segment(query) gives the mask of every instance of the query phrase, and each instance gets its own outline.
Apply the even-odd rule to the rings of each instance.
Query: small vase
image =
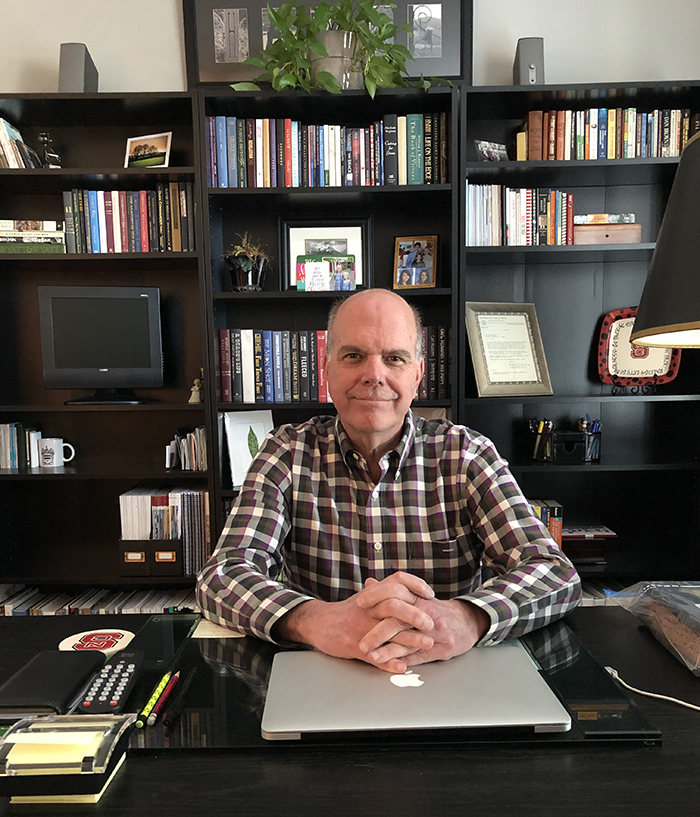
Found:
[[[316,77],[321,72],[327,72],[336,78],[344,90],[357,90],[365,88],[364,76],[361,71],[352,70],[356,41],[356,35],[351,32],[334,30],[318,33],[317,38],[325,47],[329,57],[320,57],[314,53],[310,53],[311,66],[310,73],[312,85],[316,85]]]
[[[261,291],[263,287],[265,276],[267,269],[267,260],[263,258],[254,259],[251,264],[249,258],[239,258],[231,256],[224,259],[230,274],[232,291]]]

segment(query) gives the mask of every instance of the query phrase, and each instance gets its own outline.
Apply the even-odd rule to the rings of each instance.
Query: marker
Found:
[[[163,722],[165,726],[170,726],[179,716],[184,708],[185,701],[187,693],[192,683],[198,667],[193,667],[180,686],[175,696],[172,700],[170,705],[163,716]]]
[[[173,689],[179,681],[180,674],[178,670],[170,679],[167,685],[158,700],[147,720],[147,724],[150,726],[154,725],[157,719],[158,715],[161,711],[165,703],[168,699]]]
[[[155,689],[152,695],[138,717],[135,724],[136,728],[142,728],[147,722],[148,717],[151,713],[161,694],[167,685],[171,677],[171,673],[167,672],[163,677]]]

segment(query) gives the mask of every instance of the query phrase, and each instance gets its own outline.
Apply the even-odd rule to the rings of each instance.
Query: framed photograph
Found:
[[[127,139],[124,168],[140,168],[169,167],[169,161],[172,137],[172,132],[157,133]]]
[[[467,333],[479,397],[486,396],[503,396],[552,395],[552,389],[534,304],[528,303],[467,302],[465,314]]]
[[[393,289],[406,289],[431,288],[436,286],[437,258],[437,236],[409,236],[395,238],[395,249],[393,283]]]
[[[398,0],[394,9],[377,2],[379,9],[392,18],[398,30],[397,40],[408,48],[414,59],[406,62],[407,73],[412,77],[429,76],[464,79],[470,84],[472,79],[472,42],[473,0],[445,0],[427,3],[404,2]],[[409,37],[403,29],[405,22],[414,36]]]
[[[257,67],[243,64],[247,58],[258,56],[274,39],[275,29],[271,27],[267,12],[267,2],[263,0],[230,3],[228,8],[222,8],[221,0],[183,0],[184,34],[188,89],[253,80],[261,73]],[[414,59],[407,62],[408,75],[417,79],[420,75],[462,79],[472,83],[472,38],[473,0],[443,0],[435,3],[417,4],[399,0],[395,9],[377,2],[378,8],[392,18],[398,29],[397,40],[408,48]],[[413,37],[402,30],[404,21],[409,24]]]
[[[370,287],[371,283],[370,259],[372,235],[372,217],[357,219],[313,219],[287,221],[281,218],[279,227],[282,288],[297,288],[298,263],[304,263],[307,256],[310,262],[318,261],[329,264],[330,282],[335,281],[337,272],[344,283],[338,286],[329,285],[328,289],[353,289],[358,286]],[[346,285],[349,280],[353,280],[353,286]],[[351,262],[353,266],[352,275],[350,268]]]
[[[183,0],[185,47],[188,89],[210,85],[224,84],[254,80],[261,72],[258,67],[243,64],[247,58],[257,56],[270,44],[274,35],[268,16],[266,0],[249,0],[245,2],[223,3],[219,0]]]
[[[268,410],[256,410],[258,411],[224,412],[224,421],[233,487],[237,488],[241,486],[247,471],[264,438],[273,428],[272,412]]]

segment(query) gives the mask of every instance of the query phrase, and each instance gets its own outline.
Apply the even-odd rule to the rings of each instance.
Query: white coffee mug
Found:
[[[75,450],[72,445],[64,441],[60,438],[43,438],[38,441],[39,459],[39,463],[40,467],[59,467],[73,459],[75,455]],[[69,452],[69,456],[65,456],[64,450],[67,448]]]

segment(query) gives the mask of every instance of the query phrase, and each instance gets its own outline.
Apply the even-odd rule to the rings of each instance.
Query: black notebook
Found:
[[[51,650],[40,652],[0,687],[0,721],[13,721],[31,714],[65,714],[71,708],[91,677],[104,665],[106,658],[105,654],[99,651],[73,652]]]

